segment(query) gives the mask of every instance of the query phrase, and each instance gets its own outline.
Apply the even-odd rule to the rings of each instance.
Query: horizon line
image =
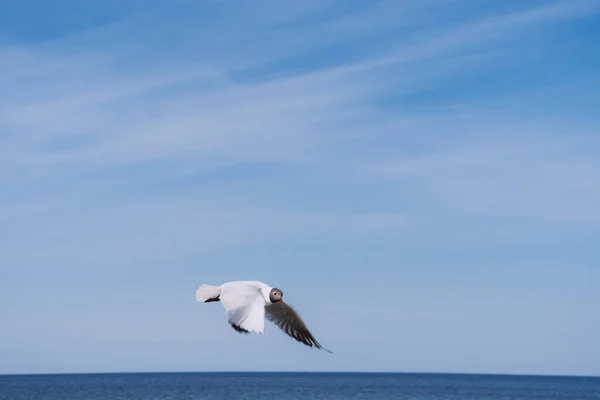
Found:
[[[299,370],[247,370],[243,371],[229,370],[217,370],[213,371],[116,371],[110,372],[106,371],[102,372],[45,372],[23,373],[0,373],[0,377],[51,376],[78,375],[117,375],[136,374],[140,375],[193,374],[387,374],[410,375],[458,375],[491,376],[535,377],[546,378],[587,378],[600,379],[600,375],[573,374],[515,373],[470,372],[440,372],[398,371],[368,371],[350,370],[346,371],[342,370],[321,371]]]

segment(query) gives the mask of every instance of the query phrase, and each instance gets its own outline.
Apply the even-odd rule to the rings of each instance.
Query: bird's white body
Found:
[[[201,285],[196,292],[196,299],[199,301],[205,301],[211,298],[218,297],[222,303],[227,313],[228,321],[232,324],[240,328],[249,332],[264,334],[265,310],[265,306],[272,304],[269,298],[269,294],[272,287],[260,281],[234,281],[225,283],[219,286]]]

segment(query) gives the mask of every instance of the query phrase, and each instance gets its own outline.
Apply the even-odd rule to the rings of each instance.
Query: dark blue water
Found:
[[[0,376],[0,400],[120,400],[236,400],[240,399],[255,400],[338,400],[359,399],[382,400],[537,400],[600,400],[600,378],[472,375],[418,374],[308,373],[166,373],[162,374],[103,374]]]

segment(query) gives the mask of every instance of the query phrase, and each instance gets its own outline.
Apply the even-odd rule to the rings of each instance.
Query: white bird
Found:
[[[310,347],[314,347],[332,353],[330,350],[323,348],[308,329],[299,314],[288,304],[283,299],[283,292],[262,282],[256,281],[233,281],[217,286],[204,284],[200,285],[196,291],[196,300],[204,303],[221,301],[226,311],[229,324],[239,333],[264,333],[265,318],[277,326],[288,335],[298,341]]]

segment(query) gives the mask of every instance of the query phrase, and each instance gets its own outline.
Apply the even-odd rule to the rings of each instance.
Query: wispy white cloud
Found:
[[[387,178],[415,181],[433,196],[443,200],[444,209],[450,204],[454,204],[464,211],[482,215],[549,218],[600,218],[600,191],[595,183],[600,179],[600,164],[597,155],[600,150],[600,142],[596,136],[574,134],[567,128],[559,135],[552,133],[552,128],[520,126],[520,132],[509,131],[510,123],[493,139],[475,139],[435,153],[380,164],[379,172]]]
[[[183,148],[212,149],[257,143],[252,147],[255,151],[266,147],[264,142],[297,140],[306,141],[306,137],[323,136],[322,125],[329,127],[343,123],[350,107],[356,112],[367,107],[368,102],[392,86],[397,90],[415,80],[423,85],[424,79],[432,78],[431,71],[415,76],[414,71],[404,79],[398,77],[402,63],[415,61],[427,56],[439,58],[444,51],[464,51],[464,45],[471,42],[487,44],[484,31],[493,37],[515,35],[515,25],[564,16],[566,4],[562,3],[549,9],[545,7],[483,22],[471,23],[447,34],[437,35],[381,58],[303,75],[255,84],[240,84],[228,77],[229,71],[220,72],[210,67],[192,63],[184,73],[170,67],[147,78],[118,73],[116,60],[108,61],[92,57],[91,62],[75,63],[83,68],[77,72],[58,70],[40,77],[58,90],[58,98],[30,103],[24,106],[5,107],[0,121],[2,125],[28,132],[27,141],[31,144],[32,138],[50,138],[66,135],[93,136],[94,148],[89,151],[83,151],[78,159],[93,160],[96,156],[108,161],[111,156],[120,159],[119,154],[166,154]],[[367,76],[382,63],[390,64],[392,69],[382,76],[395,75],[393,82],[381,82]],[[42,93],[46,96],[50,87],[31,86],[27,77],[24,84],[8,87],[21,93]],[[171,89],[173,85],[189,87],[184,94],[152,97],[153,93]],[[60,159],[74,154],[59,151],[50,152]],[[384,116],[379,113],[372,113],[372,121]],[[44,62],[36,59],[29,63],[37,65]],[[344,125],[338,130],[347,132],[348,126]],[[504,33],[506,26],[511,26],[510,33]],[[151,98],[139,99],[143,93]],[[302,139],[293,131],[301,131]],[[320,134],[309,134],[320,129]],[[242,127],[235,124],[243,120]],[[328,116],[338,117],[331,121]],[[283,150],[278,146],[275,152]]]
[[[81,199],[99,202],[98,194],[116,190],[112,201],[124,205],[120,211],[92,218],[85,223],[101,236],[88,237],[89,252],[111,253],[161,247],[164,237],[159,233],[137,245],[112,239],[112,221],[129,221],[131,230],[125,237],[135,237],[136,227],[176,208],[181,215],[153,221],[152,228],[175,235],[176,226],[188,226],[179,237],[188,236],[221,243],[219,236],[233,241],[252,238],[255,227],[276,232],[299,229],[297,221],[312,221],[315,230],[328,218],[277,214],[276,208],[264,214],[249,207],[245,212],[242,200],[227,209],[213,202],[196,218],[186,219],[199,206],[170,201],[144,211],[136,206],[140,196],[127,197],[130,167],[148,166],[142,179],[167,181],[187,174],[247,162],[268,162],[305,167],[308,174],[350,182],[357,176],[372,176],[369,169],[380,156],[381,149],[363,150],[362,143],[388,136],[419,143],[416,149],[386,148],[395,176],[412,178],[439,196],[450,196],[467,209],[524,214],[557,215],[569,191],[579,191],[587,200],[572,203],[580,211],[592,211],[596,195],[586,182],[594,179],[594,159],[572,163],[580,154],[554,148],[553,160],[533,151],[538,163],[529,169],[530,155],[514,152],[522,139],[533,148],[545,140],[534,138],[524,122],[510,128],[523,134],[503,150],[490,143],[459,153],[442,149],[459,136],[468,138],[491,129],[489,120],[469,118],[489,111],[484,105],[472,106],[455,116],[456,105],[425,115],[401,108],[380,107],[388,98],[421,93],[453,78],[467,76],[477,67],[515,63],[513,49],[527,32],[548,23],[598,12],[597,2],[583,1],[559,2],[491,17],[443,23],[445,14],[454,2],[434,0],[440,20],[413,27],[412,17],[421,22],[425,8],[415,2],[380,2],[369,13],[401,16],[408,32],[392,35],[384,47],[343,60],[295,70],[285,68],[286,57],[296,57],[299,66],[309,58],[306,53],[327,45],[343,45],[359,39],[348,31],[365,32],[364,21],[355,25],[365,9],[340,15],[330,12],[329,3],[313,3],[287,7],[269,17],[257,8],[239,9],[228,4],[215,5],[219,13],[229,13],[228,25],[213,23],[204,28],[185,20],[175,34],[189,36],[181,49],[191,50],[192,57],[170,52],[158,38],[158,54],[132,50],[137,60],[127,54],[141,39],[131,32],[155,30],[156,11],[49,43],[2,49],[0,111],[2,168],[0,183],[12,192],[3,203],[6,215],[22,215],[23,207],[52,215],[73,206],[81,211]],[[391,213],[370,211],[351,215],[361,227],[403,226],[406,216],[398,209]],[[40,242],[64,228],[64,237],[82,237],[80,228],[63,227],[58,222],[38,231]],[[228,227],[230,217],[244,229],[226,229],[219,235],[210,226]],[[282,23],[293,23],[290,36],[273,34]],[[198,246],[198,239],[181,239],[185,248]],[[80,43],[95,43],[94,49],[81,51]],[[488,155],[484,161],[474,156],[482,151]],[[183,12],[186,6],[181,3],[172,12]],[[539,203],[547,204],[544,212],[534,206]],[[270,226],[263,218],[273,218],[275,226]],[[568,145],[573,140],[565,136],[561,143]],[[165,169],[150,168],[163,162]],[[247,18],[246,12],[252,12],[258,18]],[[548,177],[549,168],[556,170],[552,178]],[[86,217],[76,217],[82,227]],[[234,29],[238,18],[244,25]],[[463,125],[455,123],[462,114]],[[526,181],[522,171],[530,170]],[[576,173],[580,181],[569,180]],[[324,42],[314,42],[322,34]],[[180,248],[169,243],[175,253]],[[463,121],[476,121],[468,127]],[[343,222],[336,225],[343,232]],[[475,201],[472,192],[480,193]]]
[[[375,234],[387,234],[391,231],[406,228],[410,222],[404,215],[369,213],[331,213],[272,209],[268,207],[225,200],[223,190],[211,196],[213,200],[203,201],[196,193],[187,192],[191,199],[186,199],[186,194],[156,196],[151,199],[138,199],[134,202],[128,202],[122,199],[115,204],[99,207],[94,205],[73,210],[66,207],[49,209],[37,208],[14,208],[9,215],[0,215],[0,221],[5,223],[17,220],[12,226],[10,233],[3,236],[0,246],[0,262],[5,270],[13,270],[25,265],[39,267],[46,265],[58,266],[62,269],[114,268],[129,265],[139,265],[156,260],[166,260],[205,251],[222,249],[241,244],[272,244],[278,241],[306,237],[329,239],[338,237],[357,238]],[[27,218],[34,216],[37,221],[36,229],[31,229]],[[36,252],[31,252],[31,242],[35,243]],[[69,199],[72,206],[76,197]]]

